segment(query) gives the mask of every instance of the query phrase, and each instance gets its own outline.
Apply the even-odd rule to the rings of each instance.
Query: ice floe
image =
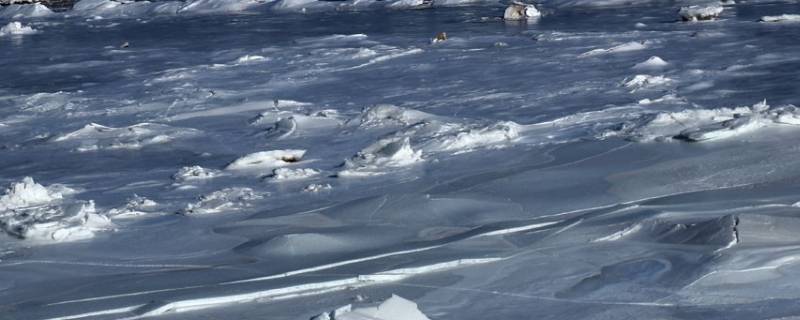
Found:
[[[724,11],[724,7],[719,3],[708,3],[706,4],[692,5],[681,8],[678,13],[680,17],[683,21],[693,21],[712,20],[718,18],[723,11]]]
[[[352,305],[346,305],[329,312],[323,313],[312,318],[312,320],[429,320],[429,318],[419,310],[417,304],[394,294],[390,298],[373,307],[352,308]]]
[[[17,36],[34,34],[38,32],[37,30],[29,26],[24,26],[21,22],[13,21],[2,27],[0,27],[0,37],[5,36]]]
[[[102,150],[125,149],[139,149],[148,146],[168,143],[178,139],[195,136],[201,131],[194,129],[174,127],[162,124],[148,123],[142,123],[124,127],[109,127],[93,123],[91,123],[80,129],[54,138],[53,141],[56,142],[75,145],[75,150],[81,152]]]
[[[65,197],[75,191],[68,188],[57,185],[46,187],[37,183],[29,176],[20,181],[11,184],[0,198],[0,229],[8,235],[22,239],[44,242],[57,242],[77,240],[91,238],[99,231],[112,229],[113,225],[106,216],[98,213],[92,201],[81,201]]]

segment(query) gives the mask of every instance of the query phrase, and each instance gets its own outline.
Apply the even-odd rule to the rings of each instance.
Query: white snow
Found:
[[[28,35],[37,33],[38,31],[29,26],[24,26],[21,22],[13,21],[2,27],[0,27],[0,37],[5,36],[13,36]]]
[[[257,152],[246,155],[237,159],[228,165],[226,166],[226,170],[251,171],[270,171],[276,168],[288,166],[301,161],[306,152],[305,150],[285,149],[287,150],[274,150]]]
[[[319,320],[329,319],[332,320],[429,320],[429,318],[419,310],[417,304],[401,297],[393,294],[390,298],[373,307],[354,308],[350,305],[346,305],[330,312],[321,314],[311,319]]]
[[[682,20],[687,21],[695,21],[710,20],[718,18],[725,8],[719,3],[707,3],[709,4],[693,5],[680,8],[679,13],[678,13]]]

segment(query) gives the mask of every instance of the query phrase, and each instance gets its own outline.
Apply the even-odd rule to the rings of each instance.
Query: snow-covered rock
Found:
[[[38,31],[31,27],[23,25],[21,22],[13,21],[2,27],[0,27],[0,37],[4,36],[23,35],[28,35],[37,33]]]
[[[373,307],[356,308],[352,308],[352,305],[346,305],[329,312],[324,313],[314,317],[311,319],[318,320],[429,320],[429,318],[419,310],[417,304],[413,302],[396,295],[391,295],[393,296],[378,305]]]
[[[683,21],[693,21],[712,20],[718,18],[723,11],[724,11],[724,7],[719,3],[707,3],[709,4],[694,5],[683,7],[679,10],[679,15]]]
[[[68,199],[64,196],[75,191],[61,186],[54,186],[46,187],[34,182],[33,178],[27,177],[13,184],[6,189],[4,196],[0,196],[0,231],[17,238],[43,242],[56,242],[77,240],[91,238],[99,231],[111,229],[113,225],[105,215],[97,213],[93,202]]]

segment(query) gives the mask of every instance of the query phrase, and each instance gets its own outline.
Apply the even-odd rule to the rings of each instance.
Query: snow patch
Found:
[[[92,238],[96,232],[113,228],[113,225],[107,217],[97,213],[93,202],[67,199],[63,195],[73,193],[73,190],[58,185],[46,187],[34,182],[32,178],[26,177],[20,181],[11,184],[0,198],[0,230],[8,235],[22,239],[45,242],[60,242]]]

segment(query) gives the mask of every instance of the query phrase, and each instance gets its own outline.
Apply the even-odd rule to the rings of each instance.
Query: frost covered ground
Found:
[[[697,3],[686,1],[542,1],[538,20],[503,22],[504,3],[441,2],[426,10],[395,10],[416,6],[411,2],[271,2],[215,1],[116,3],[88,0],[69,12],[51,12],[40,6],[13,6],[0,9],[0,192],[0,319],[487,319],[791,319],[800,315],[800,150],[796,142],[800,132],[800,40],[800,4],[795,1],[741,1],[726,6],[716,21],[683,22],[678,9]],[[439,32],[447,32],[447,41],[431,42]]]

